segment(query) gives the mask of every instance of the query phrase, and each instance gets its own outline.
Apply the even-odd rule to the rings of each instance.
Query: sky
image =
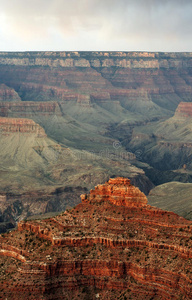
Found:
[[[192,0],[0,0],[0,51],[158,51],[175,52],[186,51],[192,52]]]

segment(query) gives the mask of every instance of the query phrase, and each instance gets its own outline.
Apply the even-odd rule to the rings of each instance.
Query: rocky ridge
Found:
[[[145,195],[136,188],[131,185],[129,180],[124,178],[114,178],[92,190],[89,195],[82,195],[82,202],[73,209],[66,211],[62,214],[50,219],[20,222],[17,230],[0,237],[1,241],[0,257],[2,261],[1,268],[1,283],[0,296],[9,299],[14,295],[15,299],[71,299],[121,299],[139,299],[158,299],[191,299],[192,293],[192,277],[191,268],[192,254],[191,250],[192,240],[192,223],[173,213],[164,211],[148,205]]]
[[[8,87],[4,84],[0,84],[0,101],[21,101],[21,100],[19,96],[13,88]]]
[[[99,67],[111,67],[113,66],[127,68],[157,68],[161,67],[164,68],[173,67],[177,68],[186,65],[185,59],[187,58],[192,60],[192,53],[160,53],[156,52],[152,53],[148,52],[98,52],[42,52],[32,52],[16,53],[12,53],[0,52],[0,64],[9,65],[28,66],[30,65],[58,67]]]

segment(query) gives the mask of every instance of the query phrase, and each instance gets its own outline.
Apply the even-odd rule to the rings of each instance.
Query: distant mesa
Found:
[[[8,118],[0,117],[0,133],[1,131],[3,135],[8,135],[12,133],[31,133],[35,134],[39,137],[46,137],[46,134],[44,130],[40,125],[36,123],[32,120],[28,119],[14,118]]]
[[[41,116],[49,116],[57,114],[57,115],[61,115],[61,113],[59,107],[57,103],[53,101],[47,102],[35,102],[31,101],[17,102],[7,102],[3,101],[1,102],[0,103],[0,116],[4,117],[8,117],[11,113],[11,116],[16,116],[17,118],[17,114],[20,117],[29,117],[35,115],[33,114],[37,114]]]

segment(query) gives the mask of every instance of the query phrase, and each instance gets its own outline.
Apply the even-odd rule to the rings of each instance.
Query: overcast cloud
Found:
[[[60,51],[65,50],[92,50],[131,51],[135,50],[142,51],[192,51],[192,41],[191,37],[192,27],[192,1],[186,0],[113,0],[4,0],[0,0],[0,51],[13,51],[56,50]]]

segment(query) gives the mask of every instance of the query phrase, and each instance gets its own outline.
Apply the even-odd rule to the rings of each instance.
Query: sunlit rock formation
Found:
[[[143,299],[191,299],[192,293],[192,284],[191,267],[192,253],[191,249],[192,241],[192,223],[173,213],[164,211],[147,205],[147,199],[138,189],[133,187],[128,179],[122,178],[113,178],[103,185],[99,185],[87,195],[82,195],[82,202],[73,209],[51,219],[19,222],[17,230],[6,234],[0,238],[1,245],[0,249],[1,265],[1,284],[0,297],[19,299],[40,299],[44,298],[53,299],[96,299],[120,299],[124,296],[128,299]]]

